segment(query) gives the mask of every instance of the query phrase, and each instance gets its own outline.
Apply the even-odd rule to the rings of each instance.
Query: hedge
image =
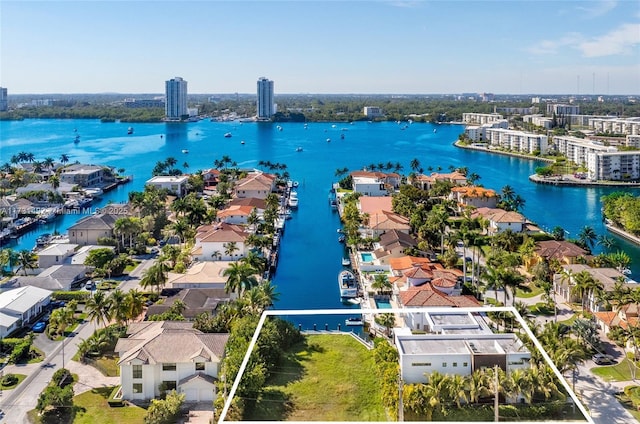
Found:
[[[52,295],[52,299],[63,301],[67,301],[76,300],[80,302],[86,301],[89,297],[89,291],[55,291]]]

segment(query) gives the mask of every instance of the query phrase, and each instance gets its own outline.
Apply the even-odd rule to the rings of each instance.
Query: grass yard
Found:
[[[26,377],[26,376],[27,375],[23,374],[11,373],[18,378],[17,382],[15,384],[7,386],[1,385],[3,386],[0,386],[2,391],[7,390],[11,390],[18,386]]]
[[[95,360],[95,364],[91,364],[96,368],[103,374],[108,377],[115,377],[119,376],[119,367],[117,364],[118,360],[118,356],[111,356],[103,355]]]
[[[630,366],[636,368],[636,377],[640,377],[640,369],[634,365],[626,358],[619,363],[615,365],[608,366],[596,367],[592,369],[592,373],[602,378],[608,382],[613,382],[628,381],[632,380]]]
[[[107,387],[105,388],[97,388],[74,397],[74,405],[76,410],[74,424],[139,424],[143,422],[146,410],[137,406],[109,407],[107,401],[114,387]]]
[[[286,357],[274,372],[262,396],[256,403],[255,409],[246,417],[247,420],[298,421],[387,421],[382,401],[381,391],[374,372],[374,365],[372,353],[350,335],[312,335],[306,337],[306,342],[295,346],[287,353]]]
[[[616,398],[619,402],[636,420],[640,422],[640,411],[638,410],[638,406],[640,403],[640,399],[634,396],[635,394],[633,390],[630,394],[631,396],[623,392],[616,395]],[[634,388],[638,388],[636,385]]]

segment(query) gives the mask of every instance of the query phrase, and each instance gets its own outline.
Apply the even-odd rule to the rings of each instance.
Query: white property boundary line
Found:
[[[516,317],[522,328],[532,341],[541,354],[586,420],[563,420],[562,423],[576,422],[594,424],[593,420],[568,383],[553,362],[541,344],[530,329],[526,322],[514,307],[472,307],[450,308],[421,307],[423,308],[393,308],[381,310],[374,312],[372,310],[332,309],[308,310],[266,310],[261,316],[235,380],[226,400],[218,424],[226,423],[225,419],[240,382],[249,360],[250,355],[254,348],[267,316],[292,316],[325,315],[364,315],[389,313],[400,314],[430,312],[458,313],[463,312],[510,312]],[[524,424],[540,424],[540,421],[527,422],[523,421],[500,421],[500,422]],[[275,421],[257,421],[256,423],[264,424]],[[344,424],[353,424],[355,421],[349,421]],[[447,424],[452,424],[450,420]]]

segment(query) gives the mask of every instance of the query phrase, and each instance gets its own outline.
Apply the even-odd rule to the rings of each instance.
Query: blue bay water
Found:
[[[107,194],[93,207],[100,207],[111,201],[124,203],[130,190],[142,190],[156,162],[171,156],[177,159],[179,167],[187,162],[186,172],[210,168],[215,160],[227,154],[242,167],[256,167],[260,160],[287,164],[291,178],[298,181],[300,205],[293,218],[287,222],[277,271],[273,279],[281,296],[275,307],[280,309],[355,308],[340,302],[336,277],[342,266],[343,247],[337,240],[338,216],[329,206],[328,195],[337,168],[359,169],[371,163],[400,162],[408,174],[410,161],[417,157],[424,169],[441,167],[447,173],[450,165],[457,167],[464,166],[481,176],[480,183],[497,191],[508,184],[527,201],[523,214],[546,230],[560,225],[569,232],[569,237],[575,237],[584,225],[591,225],[598,234],[606,234],[601,217],[601,196],[615,190],[610,188],[580,188],[541,186],[527,181],[540,162],[459,149],[452,145],[464,128],[457,125],[412,124],[402,130],[406,124],[357,122],[351,125],[344,123],[309,123],[306,128],[302,123],[281,123],[279,132],[275,124],[201,121],[187,124],[150,124],[102,123],[97,120],[25,120],[0,122],[0,163],[8,162],[11,156],[21,151],[33,152],[39,161],[49,156],[58,160],[61,154],[67,154],[72,162],[103,164],[125,169],[125,174],[134,175],[134,181]],[[14,248],[33,248],[38,233],[58,231],[63,232],[81,216],[65,215],[20,238]],[[631,268],[636,279],[640,273],[640,248],[608,233],[616,240],[618,248],[627,252],[632,258]],[[307,328],[315,323],[322,329],[327,320],[323,317],[311,318],[292,318]],[[332,327],[345,320],[343,316],[327,323]],[[80,135],[80,143],[72,143],[76,133]],[[134,126],[134,134],[127,135],[128,126]],[[228,132],[233,133],[231,139],[223,136]]]

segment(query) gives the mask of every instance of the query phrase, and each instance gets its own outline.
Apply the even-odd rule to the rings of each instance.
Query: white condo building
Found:
[[[257,118],[260,120],[269,120],[275,114],[274,93],[274,82],[264,77],[260,77],[257,82]]]
[[[600,142],[568,136],[555,136],[553,140],[558,151],[566,156],[567,159],[577,164],[585,166],[588,170],[588,178],[594,181],[603,180],[632,180],[640,178],[640,152],[636,151],[620,151],[616,148],[611,146],[607,146]]]
[[[640,135],[640,117],[636,117],[623,119],[617,118],[598,118],[594,117],[594,118],[589,119],[589,127],[598,133],[624,134],[627,135]]]
[[[166,97],[165,106],[165,111],[166,119],[171,120],[180,120],[188,116],[187,101],[187,82],[180,77],[176,77],[165,82],[165,93]]]
[[[548,137],[545,135],[528,133],[521,131],[511,130],[499,128],[486,129],[486,140],[491,147],[501,148],[516,152],[520,152],[532,154],[537,151],[541,154],[545,154],[548,149]]]
[[[464,123],[481,125],[485,124],[489,124],[494,122],[503,120],[505,118],[501,114],[493,113],[489,114],[479,113],[462,113],[462,120]]]

